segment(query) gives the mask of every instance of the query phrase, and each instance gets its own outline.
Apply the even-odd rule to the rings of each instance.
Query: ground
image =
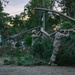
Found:
[[[4,57],[0,58],[0,75],[75,75],[75,67],[61,66],[44,66],[46,65],[42,66],[22,66],[8,65],[3,65],[3,60],[8,58],[2,58]]]
[[[49,66],[24,66],[26,67],[22,66],[0,66],[0,75],[75,75],[75,67],[69,67],[55,66],[57,67]]]

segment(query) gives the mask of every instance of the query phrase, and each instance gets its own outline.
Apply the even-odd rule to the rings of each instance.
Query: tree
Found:
[[[4,0],[0,0],[0,34],[2,34],[3,38],[6,34],[6,32],[5,32],[8,28],[7,22],[7,18],[8,14],[3,12],[3,3],[7,3],[3,1],[6,1]]]
[[[1,2],[3,6],[5,6],[10,2],[7,0],[0,0],[0,2]]]
[[[72,17],[74,17],[75,13],[75,0],[62,0],[61,3],[63,6],[63,12],[66,13],[68,13],[66,14]]]
[[[57,5],[58,3],[58,7],[56,8],[60,7],[63,12],[64,13],[65,13],[69,16],[74,17],[75,15],[75,0],[51,0],[55,3],[55,1]],[[55,7],[56,5],[53,6]]]
[[[2,21],[3,16],[2,11],[3,11],[2,2],[0,0],[0,34],[1,34],[3,23],[3,19]]]
[[[43,15],[41,14],[44,12],[40,11],[36,11],[34,15],[32,12],[32,10],[36,7],[43,7],[43,1],[43,0],[39,1],[41,0],[31,0],[25,7],[27,8],[28,12],[29,20],[26,21],[26,24],[25,24],[28,29],[41,25],[42,25],[42,19]],[[44,4],[45,3],[44,7],[46,8],[50,8],[51,4],[50,6],[51,3],[49,2],[52,0],[44,0]]]

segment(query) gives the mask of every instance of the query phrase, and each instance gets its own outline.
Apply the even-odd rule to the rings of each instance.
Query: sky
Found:
[[[23,13],[24,7],[30,0],[8,0],[9,2],[7,6],[5,7],[4,8],[4,12],[8,13],[13,16],[17,15],[15,14],[20,14],[22,11]]]

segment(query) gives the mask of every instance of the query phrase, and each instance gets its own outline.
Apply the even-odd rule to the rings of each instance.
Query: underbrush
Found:
[[[50,39],[46,37],[46,38],[42,40],[44,41],[39,41],[37,40],[33,48],[29,47],[27,50],[23,50],[19,48],[13,49],[9,46],[9,47],[2,48],[0,51],[0,56],[8,56],[10,59],[9,60],[5,59],[4,62],[5,65],[11,65],[9,64],[20,65],[26,66],[31,65],[43,65],[45,62],[47,64],[50,59],[52,53],[53,47],[53,40]],[[66,38],[62,39],[61,46],[57,56],[57,58],[55,63],[57,63],[59,65],[74,66],[75,66],[75,38],[74,40],[75,36],[74,33],[71,33],[71,34],[70,38]]]

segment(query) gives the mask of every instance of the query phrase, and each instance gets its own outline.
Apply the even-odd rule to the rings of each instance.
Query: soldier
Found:
[[[61,38],[64,37],[68,37],[69,36],[69,32],[66,34],[61,33],[61,28],[62,27],[58,26],[56,27],[55,40],[54,38],[53,48],[54,46],[53,52],[51,56],[50,60],[48,64],[51,65],[55,65],[53,66],[57,65],[54,63],[56,59],[56,56],[58,53],[61,41]]]
[[[37,30],[32,30],[32,49],[31,54],[34,56],[41,57],[40,54],[42,50],[40,52],[40,49],[35,49],[37,46],[37,42],[41,47],[41,39],[42,41],[40,30],[37,34],[36,31]],[[34,45],[35,45],[35,46],[34,47]],[[32,56],[32,58],[33,58],[33,57]]]
[[[16,48],[16,45],[15,47],[16,43],[14,40],[9,41],[11,42],[12,48]]]
[[[40,35],[37,35],[40,33],[36,33],[36,30],[32,30],[32,48],[35,43],[36,39],[40,37]]]
[[[22,49],[24,50],[25,48],[24,41],[22,41],[21,44]]]

